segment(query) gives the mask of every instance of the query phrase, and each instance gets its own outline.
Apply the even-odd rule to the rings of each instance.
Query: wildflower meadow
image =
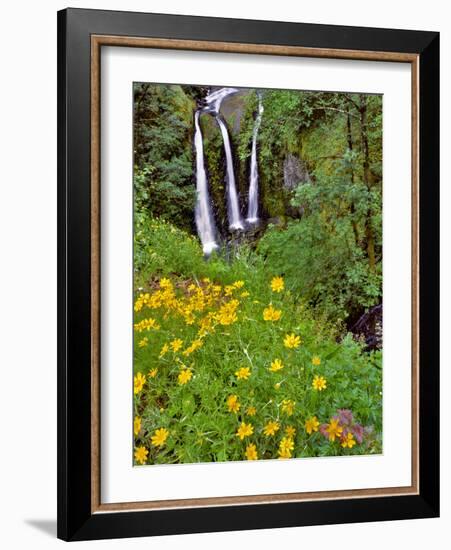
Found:
[[[381,381],[380,351],[362,355],[362,345],[349,335],[337,343],[332,327],[322,320],[318,322],[303,302],[295,297],[281,275],[268,273],[262,264],[248,264],[249,258],[243,257],[230,265],[220,259],[203,262],[201,248],[194,239],[162,222],[153,222],[147,233],[155,238],[151,256],[162,268],[136,291],[134,335],[134,406],[133,419],[135,464],[211,462],[217,461],[268,459],[378,453],[381,449]],[[157,233],[164,233],[175,257],[178,251],[192,256],[194,271],[182,274],[178,268],[173,274],[166,257],[167,248],[158,248]]]

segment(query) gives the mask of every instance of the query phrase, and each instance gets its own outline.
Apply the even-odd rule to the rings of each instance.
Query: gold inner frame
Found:
[[[408,495],[419,495],[419,194],[419,55],[405,53],[331,49],[273,45],[152,38],[102,35],[91,35],[91,42],[91,513],[100,513],[137,510],[152,510],[176,508],[197,508],[201,507],[274,503]],[[101,78],[100,55],[102,46],[114,46],[253,54],[400,62],[411,64],[412,132],[411,140],[412,184],[411,188],[412,234],[411,266],[412,284],[411,294],[412,312],[412,386],[411,390],[412,412],[412,447],[411,451],[412,471],[411,485],[406,487],[369,488],[365,489],[238,496],[199,498],[137,502],[101,503],[100,494],[100,299],[100,158],[101,151],[100,134],[100,84]]]

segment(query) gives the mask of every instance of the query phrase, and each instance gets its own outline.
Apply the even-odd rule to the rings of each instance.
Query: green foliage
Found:
[[[134,147],[135,168],[134,172],[135,212],[146,210],[156,217],[169,220],[177,219],[180,226],[190,229],[192,224],[191,219],[195,201],[195,192],[193,183],[192,122],[195,104],[192,98],[187,95],[180,86],[153,85],[137,83],[134,87],[135,106]]]
[[[289,425],[295,428],[292,456],[299,457],[379,453],[381,449],[382,412],[380,354],[362,354],[361,345],[349,336],[337,343],[329,325],[313,314],[287,283],[281,292],[272,291],[270,283],[272,275],[257,254],[244,250],[229,263],[219,255],[206,262],[202,259],[200,247],[195,239],[163,222],[146,223],[138,239],[146,247],[141,252],[149,259],[139,267],[146,274],[136,295],[135,324],[151,317],[157,324],[156,328],[135,330],[134,369],[146,376],[145,384],[134,398],[135,416],[141,419],[140,431],[135,438],[135,448],[143,446],[149,450],[148,463],[169,463],[244,460],[247,445],[255,443],[259,458],[277,458],[284,431]],[[363,442],[350,449],[343,448],[339,441],[332,442],[318,431],[308,435],[304,422],[313,416],[326,425],[339,409],[351,409],[357,423],[368,428]],[[168,430],[167,442],[161,447],[150,444],[151,438],[161,427]],[[236,318],[223,320],[221,307],[237,300]],[[242,422],[252,424],[253,434],[241,440],[236,434]],[[298,347],[288,348],[283,344],[286,334],[296,334],[302,339]],[[270,303],[282,316],[277,320],[265,320],[264,312]],[[321,392],[311,386],[315,376],[323,376],[328,386]],[[269,421],[279,423],[279,430],[272,436],[264,435],[264,428]],[[227,401],[231,394],[237,396],[239,410],[231,412]],[[283,368],[275,373],[268,369],[276,358],[282,360]],[[187,370],[192,374],[189,380],[181,385],[178,375]],[[249,368],[249,379],[239,379],[236,374],[242,368]],[[170,344],[177,339],[183,340],[179,350],[174,351]],[[200,347],[187,354],[192,342],[200,342]],[[292,413],[283,406],[288,401],[293,402]],[[200,332],[206,319],[212,320],[204,332]],[[157,304],[152,304],[152,296],[163,296]],[[248,413],[249,407],[256,407],[255,416]],[[314,364],[313,357],[320,358],[320,364]]]
[[[382,219],[382,100],[380,96],[280,90],[261,90],[264,112],[258,137],[260,214],[279,225],[270,228],[257,245],[272,271],[285,273],[292,288],[334,322],[354,318],[381,299]],[[193,113],[197,103],[207,92],[206,88],[190,86],[135,84],[135,214],[138,226],[143,215],[170,222],[175,226],[194,233],[193,215],[195,200],[193,145]],[[243,198],[247,195],[252,136],[258,103],[257,92],[250,90],[224,101],[224,113],[235,149],[237,185]],[[213,117],[205,113],[200,119],[204,140],[205,162],[216,223],[222,235],[227,235],[228,228],[224,181],[225,167],[222,137]],[[309,177],[293,187],[284,181],[284,164],[289,154],[308,169]]]
[[[155,220],[150,218],[144,213],[136,213],[135,218],[134,241],[134,265],[136,286],[142,286],[151,274],[157,274],[163,276],[173,273],[183,273],[192,274],[204,264],[202,252],[196,238],[187,234],[174,226],[162,220]]]
[[[364,309],[377,303],[380,297],[381,273],[372,273],[369,269],[368,263],[361,248],[355,245],[353,233],[350,221],[346,219],[339,222],[328,220],[319,212],[297,221],[291,221],[284,230],[274,226],[269,228],[260,242],[258,250],[265,257],[267,269],[271,273],[281,273],[286,277],[287,285],[293,293],[314,306],[318,312],[336,323],[342,322],[357,309]]]
[[[225,247],[217,254],[213,254],[207,262],[204,258],[198,239],[164,221],[151,219],[145,213],[135,216],[134,251],[135,287],[145,287],[153,276],[162,277],[175,275],[186,278],[195,278],[199,279],[207,277],[217,281],[224,285],[231,284],[234,280],[246,278],[251,279],[249,284],[257,293],[265,284],[264,264],[262,258],[245,246],[233,247]]]
[[[378,303],[381,297],[381,266],[379,262],[372,270],[361,242],[370,207],[372,212],[371,222],[377,250],[382,246],[381,221],[381,198],[378,189],[369,189],[360,182],[350,179],[348,171],[353,154],[348,150],[339,162],[335,161],[333,171],[320,166],[313,174],[315,181],[298,186],[290,203],[303,211],[302,219],[289,222],[286,228],[270,227],[261,240],[258,249],[264,256],[271,272],[283,273],[292,289],[333,321],[340,321]]]
[[[135,324],[147,320],[152,326],[135,329],[134,370],[147,378],[134,398],[135,414],[141,422],[134,445],[148,450],[147,463],[244,460],[247,444],[255,444],[259,458],[277,458],[286,426],[295,427],[293,457],[381,453],[382,409],[381,352],[363,352],[363,344],[345,330],[368,308],[382,301],[382,100],[380,96],[262,89],[264,112],[257,142],[262,226],[242,237],[228,233],[223,142],[215,119],[206,113],[201,116],[206,169],[216,222],[223,237],[221,248],[208,259],[204,258],[194,225],[195,185],[193,141],[193,115],[197,102],[207,95],[206,87],[140,84],[134,86],[134,190],[135,194],[134,235]],[[251,145],[258,100],[256,91],[246,90],[224,101],[221,113],[229,128],[235,159],[235,174],[243,205],[248,191]],[[340,439],[331,442],[324,434],[324,426],[336,416],[339,409],[351,410],[356,424],[367,427],[363,441],[352,448],[343,448]],[[222,307],[237,300],[230,322],[221,323]],[[242,440],[235,434],[242,422],[252,424],[254,432]],[[174,294],[156,305],[149,301],[165,288],[168,284]],[[299,336],[303,342],[292,350],[283,344],[287,333]],[[305,421],[316,415],[323,428],[308,434]],[[281,429],[271,437],[263,433],[267,421],[278,422]],[[169,430],[161,447],[151,443],[157,429]],[[280,319],[269,321],[263,315],[270,304],[281,313]],[[279,293],[270,288],[271,278],[283,276],[284,289]],[[311,385],[315,375],[324,377],[328,386],[321,392]],[[226,401],[236,394],[240,410],[230,411]],[[282,408],[287,399],[297,403],[290,417]],[[235,375],[240,368],[250,368],[250,378],[241,380]],[[273,360],[280,359],[285,367],[276,372],[268,370]],[[180,350],[163,349],[177,338],[184,342]],[[286,161],[294,159],[291,178],[285,178]],[[247,414],[248,406],[256,406],[256,416]],[[180,383],[179,374],[189,372],[187,381]],[[195,341],[198,348],[184,354]]]

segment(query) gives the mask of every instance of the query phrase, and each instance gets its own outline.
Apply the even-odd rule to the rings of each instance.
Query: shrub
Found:
[[[319,213],[302,220],[290,222],[284,231],[275,226],[269,227],[259,244],[258,251],[264,255],[268,273],[282,273],[285,277],[289,288],[334,322],[344,321],[350,313],[374,305],[380,298],[381,273],[371,273],[363,250],[353,244],[350,222],[344,222],[331,231]]]

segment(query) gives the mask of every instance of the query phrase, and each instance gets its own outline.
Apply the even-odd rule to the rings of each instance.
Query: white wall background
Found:
[[[1,429],[0,476],[0,541],[3,548],[51,548],[64,544],[56,539],[56,155],[56,11],[67,6],[64,1],[52,0],[40,3],[27,0],[2,6],[0,113],[0,251],[1,255],[0,286],[0,409]],[[365,1],[361,0],[308,2],[253,0],[231,0],[221,3],[179,0],[130,1],[118,0],[86,1],[71,0],[70,6],[78,7],[248,18],[301,22],[434,30],[442,33],[441,117],[442,123],[442,281],[451,281],[450,248],[451,218],[445,208],[450,202],[450,164],[451,30],[447,4],[440,0],[411,0],[408,4],[391,0]],[[427,520],[194,535],[84,543],[82,547],[143,548],[151,543],[155,549],[188,549],[257,547],[263,549],[285,546],[293,548],[351,548],[380,549],[401,544],[411,550],[443,547],[441,540],[449,539],[451,512],[450,470],[451,448],[448,427],[451,401],[447,394],[451,379],[449,372],[450,288],[442,284],[442,519]]]

